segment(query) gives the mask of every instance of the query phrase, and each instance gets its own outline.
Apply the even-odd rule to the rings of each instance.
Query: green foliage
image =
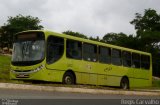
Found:
[[[89,37],[90,40],[97,41],[101,41],[99,37],[98,36],[95,38],[91,36],[92,37]]]
[[[123,33],[117,33],[119,34],[115,33],[109,33],[105,35],[104,36],[102,40],[107,43],[118,45],[121,44],[122,40],[128,36]]]
[[[134,21],[129,22],[134,25],[135,25],[135,29],[137,30],[137,37],[140,41],[141,39],[141,45],[143,46],[140,46],[144,48],[147,49],[143,51],[147,51],[152,53],[152,50],[155,49],[159,49],[160,35],[160,16],[155,10],[151,9],[145,9],[143,17],[141,14],[137,13],[134,15],[136,15],[135,19],[132,20]]]
[[[6,65],[10,65],[10,63],[11,57],[9,56],[0,55],[0,64],[3,65],[3,64]]]
[[[89,38],[85,35],[81,33],[77,32],[75,32],[68,30],[69,31],[64,31],[63,34],[65,34],[78,37],[86,39],[87,39]]]
[[[15,29],[11,31],[18,31],[16,32],[27,30],[31,30],[29,29],[36,30],[41,29],[44,27],[40,25],[39,25],[41,21],[37,18],[39,17],[26,16],[18,15],[15,17],[9,17],[8,21],[6,22],[8,22],[6,26],[8,26],[12,29]]]
[[[135,29],[137,30],[137,37],[143,40],[143,42],[144,46],[149,45],[153,45],[153,48],[155,44],[160,42],[160,15],[158,14],[157,13],[155,10],[151,9],[148,9],[144,11],[144,15],[142,16],[141,14],[137,13],[136,14],[135,20],[134,18],[133,21],[129,22],[134,25],[135,25]]]
[[[12,47],[13,37],[15,34],[16,33],[21,31],[30,30],[38,30],[43,29],[43,26],[41,25],[39,25],[41,21],[38,17],[26,16],[24,16],[20,14],[21,15],[18,15],[14,17],[8,17],[7,23],[6,23],[2,26],[0,28],[1,39],[1,43],[2,47],[7,46],[8,48],[8,43],[11,48],[11,45]]]
[[[8,81],[9,79],[9,75],[10,63],[11,57],[7,56],[0,55],[0,81]]]
[[[135,49],[139,49],[137,47],[137,43],[133,43],[136,41],[138,41],[136,37],[133,37],[133,35],[129,35],[129,36],[123,33],[109,33],[105,35],[104,36],[102,40],[103,42],[111,44],[125,47]]]
[[[156,88],[160,88],[160,80],[153,80],[153,84],[152,87]]]
[[[158,14],[157,13],[155,10],[151,9],[147,9],[144,11],[144,15],[142,16],[141,14],[137,13],[135,14],[136,16],[134,20],[130,22],[131,24],[135,25],[135,29],[137,30],[137,35],[142,35],[138,32],[140,31],[144,31],[142,32],[149,31],[160,31],[160,15]]]

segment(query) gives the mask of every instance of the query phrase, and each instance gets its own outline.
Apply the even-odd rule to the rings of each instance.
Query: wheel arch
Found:
[[[120,88],[121,86],[121,82],[124,78],[125,79],[128,81],[128,85],[129,87],[127,88],[130,88],[130,82],[128,76],[124,75],[124,77],[123,75],[120,81]]]
[[[64,75],[68,73],[70,73],[74,76],[75,82],[74,80],[74,84],[76,84],[76,75],[74,71],[70,69],[69,69],[65,71],[63,75],[62,82],[63,82]]]

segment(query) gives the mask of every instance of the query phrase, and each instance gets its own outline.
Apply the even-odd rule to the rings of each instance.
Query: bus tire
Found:
[[[122,89],[129,89],[129,82],[128,78],[124,77],[121,79],[120,86]]]
[[[75,78],[73,74],[74,73],[68,72],[66,72],[63,77],[63,84],[72,85],[70,84],[75,84]]]

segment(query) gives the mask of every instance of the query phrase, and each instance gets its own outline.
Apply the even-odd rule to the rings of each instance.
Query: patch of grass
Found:
[[[153,80],[152,87],[157,88],[159,88],[160,90],[160,80]]]
[[[11,83],[18,83],[23,84],[24,82],[20,80],[11,80],[9,76],[10,69],[11,57],[12,56],[4,55],[0,55],[0,82]]]
[[[10,56],[0,55],[0,81],[9,81],[9,73],[10,65],[11,57]]]
[[[3,64],[10,65],[11,57],[9,56],[4,55],[0,55],[0,64]]]

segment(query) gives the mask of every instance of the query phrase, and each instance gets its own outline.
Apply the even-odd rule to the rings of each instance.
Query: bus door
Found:
[[[60,80],[60,76],[58,75],[62,75],[63,71],[63,69],[64,71],[66,67],[65,67],[64,51],[64,39],[62,38],[53,36],[49,36],[47,40],[47,50],[46,63],[47,61],[46,67],[48,70],[48,74],[50,74],[50,76],[47,76],[51,78],[49,79]],[[62,66],[63,64],[64,66]]]

